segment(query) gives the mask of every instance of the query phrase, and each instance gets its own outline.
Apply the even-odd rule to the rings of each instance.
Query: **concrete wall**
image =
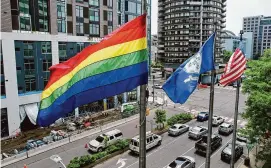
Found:
[[[11,9],[10,0],[1,0],[1,21],[0,19],[1,25],[1,32],[11,32],[12,30],[12,24]]]

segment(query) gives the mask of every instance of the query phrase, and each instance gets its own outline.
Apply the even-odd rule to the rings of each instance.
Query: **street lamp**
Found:
[[[66,168],[65,164],[63,163],[61,157],[57,155],[53,155],[49,158],[56,163],[60,163],[63,167],[64,168]]]

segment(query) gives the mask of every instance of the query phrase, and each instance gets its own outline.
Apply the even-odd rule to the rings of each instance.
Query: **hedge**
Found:
[[[192,115],[187,113],[179,113],[181,114],[177,114],[171,117],[167,120],[167,124],[170,126],[171,126],[177,123],[184,123],[193,119]]]
[[[68,168],[80,168],[89,166],[93,163],[105,157],[118,151],[123,150],[129,146],[129,140],[127,139],[123,140],[121,140],[116,143],[116,144],[108,146],[105,150],[106,151],[99,152],[92,155],[85,155],[80,157],[76,157],[70,161],[70,162],[67,167]]]

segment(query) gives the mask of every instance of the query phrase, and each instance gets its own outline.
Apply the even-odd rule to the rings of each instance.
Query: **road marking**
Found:
[[[223,148],[233,139],[231,138],[230,140],[226,142],[226,144],[222,146],[218,149],[217,150],[216,152],[212,154],[210,158],[212,158],[214,156]],[[198,168],[202,167],[205,163],[204,161]]]
[[[128,160],[126,159],[119,158],[119,159],[116,164],[117,166],[120,162],[121,165],[117,168],[123,168],[124,167],[126,163],[125,164],[125,160]]]

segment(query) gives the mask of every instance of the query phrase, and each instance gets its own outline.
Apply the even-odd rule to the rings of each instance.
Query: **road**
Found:
[[[158,148],[148,152],[148,157],[147,159],[148,167],[156,167],[154,168],[164,167],[178,156],[183,154],[195,157],[197,161],[197,167],[201,166],[205,161],[204,157],[201,157],[194,154],[194,149],[193,149],[195,141],[188,139],[186,134],[179,137],[169,137],[166,133],[163,136],[163,144]],[[59,166],[52,162],[49,158],[51,155],[58,154],[63,160],[66,166],[73,157],[89,154],[85,148],[85,144],[97,136],[97,134],[92,136],[84,138],[80,140],[46,152],[44,153],[7,166],[4,168],[21,168],[25,164],[27,164],[28,168],[58,168]],[[163,108],[167,110],[167,118],[175,114],[189,110],[190,112],[207,111],[209,103],[209,89],[201,89],[195,91],[184,105],[174,105],[172,102],[168,101],[168,105]],[[234,109],[235,91],[229,88],[215,88],[215,95],[214,114],[223,116],[227,118],[227,121],[232,121]],[[100,167],[111,168],[116,167],[117,159],[121,157],[128,159],[125,167],[129,166],[132,167],[138,167],[137,162],[138,158],[127,153],[124,154],[115,158],[109,160],[96,167]],[[139,128],[137,127],[138,123],[137,119],[126,124],[116,127],[122,131],[125,137],[129,137],[130,138],[138,134]],[[215,154],[213,154],[212,167],[221,166],[227,167],[227,164],[221,163],[220,160],[220,150]],[[246,95],[240,94],[240,112],[242,112],[244,108],[244,103],[246,99]],[[150,121],[154,119],[154,113],[153,110],[147,118],[147,130],[151,129]],[[189,123],[191,126],[199,124],[207,125],[207,123],[198,123],[194,120]],[[223,144],[230,140],[231,136],[227,137],[223,137]],[[159,95],[163,90],[156,90],[155,94]],[[241,124],[246,124],[241,118],[238,123]],[[214,127],[214,131],[218,130]]]

